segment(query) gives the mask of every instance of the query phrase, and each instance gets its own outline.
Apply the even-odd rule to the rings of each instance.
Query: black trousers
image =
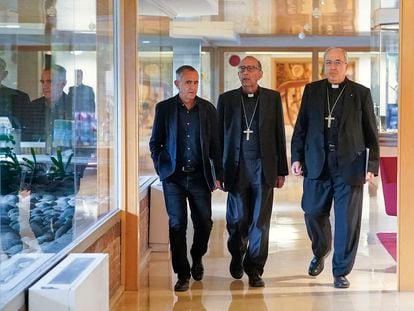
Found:
[[[232,189],[228,192],[226,216],[228,235],[228,249],[232,256],[243,261],[244,270],[249,275],[257,273],[262,275],[265,263],[268,256],[269,230],[272,210],[273,196],[273,185],[268,185],[263,182],[261,163],[260,159],[243,159],[240,163],[239,174]]]
[[[169,218],[169,236],[173,270],[177,273],[179,279],[190,278],[190,265],[187,256],[187,249],[186,232],[188,220],[187,201],[191,212],[191,217],[194,229],[194,234],[192,246],[190,252],[193,259],[200,259],[207,251],[209,237],[212,228],[211,209],[211,192],[203,175],[198,173],[176,173],[162,182],[166,207]]]
[[[360,234],[362,208],[363,190],[363,185],[356,186],[352,186],[346,183],[341,176],[338,169],[336,151],[326,153],[328,160],[324,176],[319,179],[315,179],[305,178],[303,186],[302,208],[305,213],[305,221],[308,234],[312,243],[312,250],[314,255],[318,257],[322,257],[327,255],[331,249],[332,239],[331,223],[329,217],[333,201],[335,221],[334,240],[334,250],[332,266],[334,276],[346,275],[350,273],[354,264],[357,251]]]

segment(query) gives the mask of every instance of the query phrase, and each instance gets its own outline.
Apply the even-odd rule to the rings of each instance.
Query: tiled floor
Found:
[[[167,253],[153,253],[148,269],[142,273],[142,289],[138,292],[126,292],[113,310],[119,311],[124,310],[252,310],[319,310],[324,311],[355,310],[359,311],[370,310],[414,310],[414,293],[401,293],[397,291],[396,264],[379,242],[376,236],[377,231],[391,232],[396,230],[397,222],[396,218],[385,215],[381,187],[375,185],[365,186],[363,221],[359,250],[353,272],[348,276],[352,286],[348,289],[333,289],[332,282],[330,255],[321,275],[315,278],[307,276],[308,263],[312,256],[300,206],[301,186],[301,178],[289,176],[283,190],[276,190],[270,237],[270,252],[263,277],[267,285],[262,289],[250,289],[245,275],[242,280],[233,280],[228,271],[230,258],[226,248],[227,233],[225,229],[225,192],[215,192],[213,209],[214,223],[208,254],[204,257],[205,275],[201,282],[191,281],[189,291],[184,293],[174,293],[173,288],[176,278],[172,271]],[[188,234],[191,238],[191,227]]]

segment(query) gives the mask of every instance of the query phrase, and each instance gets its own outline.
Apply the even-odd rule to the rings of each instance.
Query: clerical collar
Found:
[[[254,98],[258,96],[259,92],[259,88],[255,91],[257,92],[251,93],[247,93],[242,90],[242,93],[244,97],[250,98]]]
[[[347,81],[346,77],[345,80],[342,82],[338,84],[335,84],[331,83],[328,81],[329,86],[333,89],[338,89],[340,88],[341,90],[346,83]]]

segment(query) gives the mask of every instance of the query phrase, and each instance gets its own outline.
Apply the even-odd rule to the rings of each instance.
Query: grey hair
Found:
[[[324,53],[323,59],[325,60],[328,53],[333,50],[337,50],[341,51],[344,57],[345,61],[345,63],[348,63],[348,55],[346,50],[342,48],[336,47],[330,47],[326,49]]]
[[[191,71],[196,72],[198,71],[193,67],[189,65],[183,65],[179,67],[176,71],[176,79],[178,80],[180,79],[183,72],[187,70],[187,71]]]

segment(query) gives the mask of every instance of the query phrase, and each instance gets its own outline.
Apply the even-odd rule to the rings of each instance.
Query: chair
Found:
[[[380,171],[382,183],[386,214],[392,216],[397,216],[397,157],[380,157]]]

